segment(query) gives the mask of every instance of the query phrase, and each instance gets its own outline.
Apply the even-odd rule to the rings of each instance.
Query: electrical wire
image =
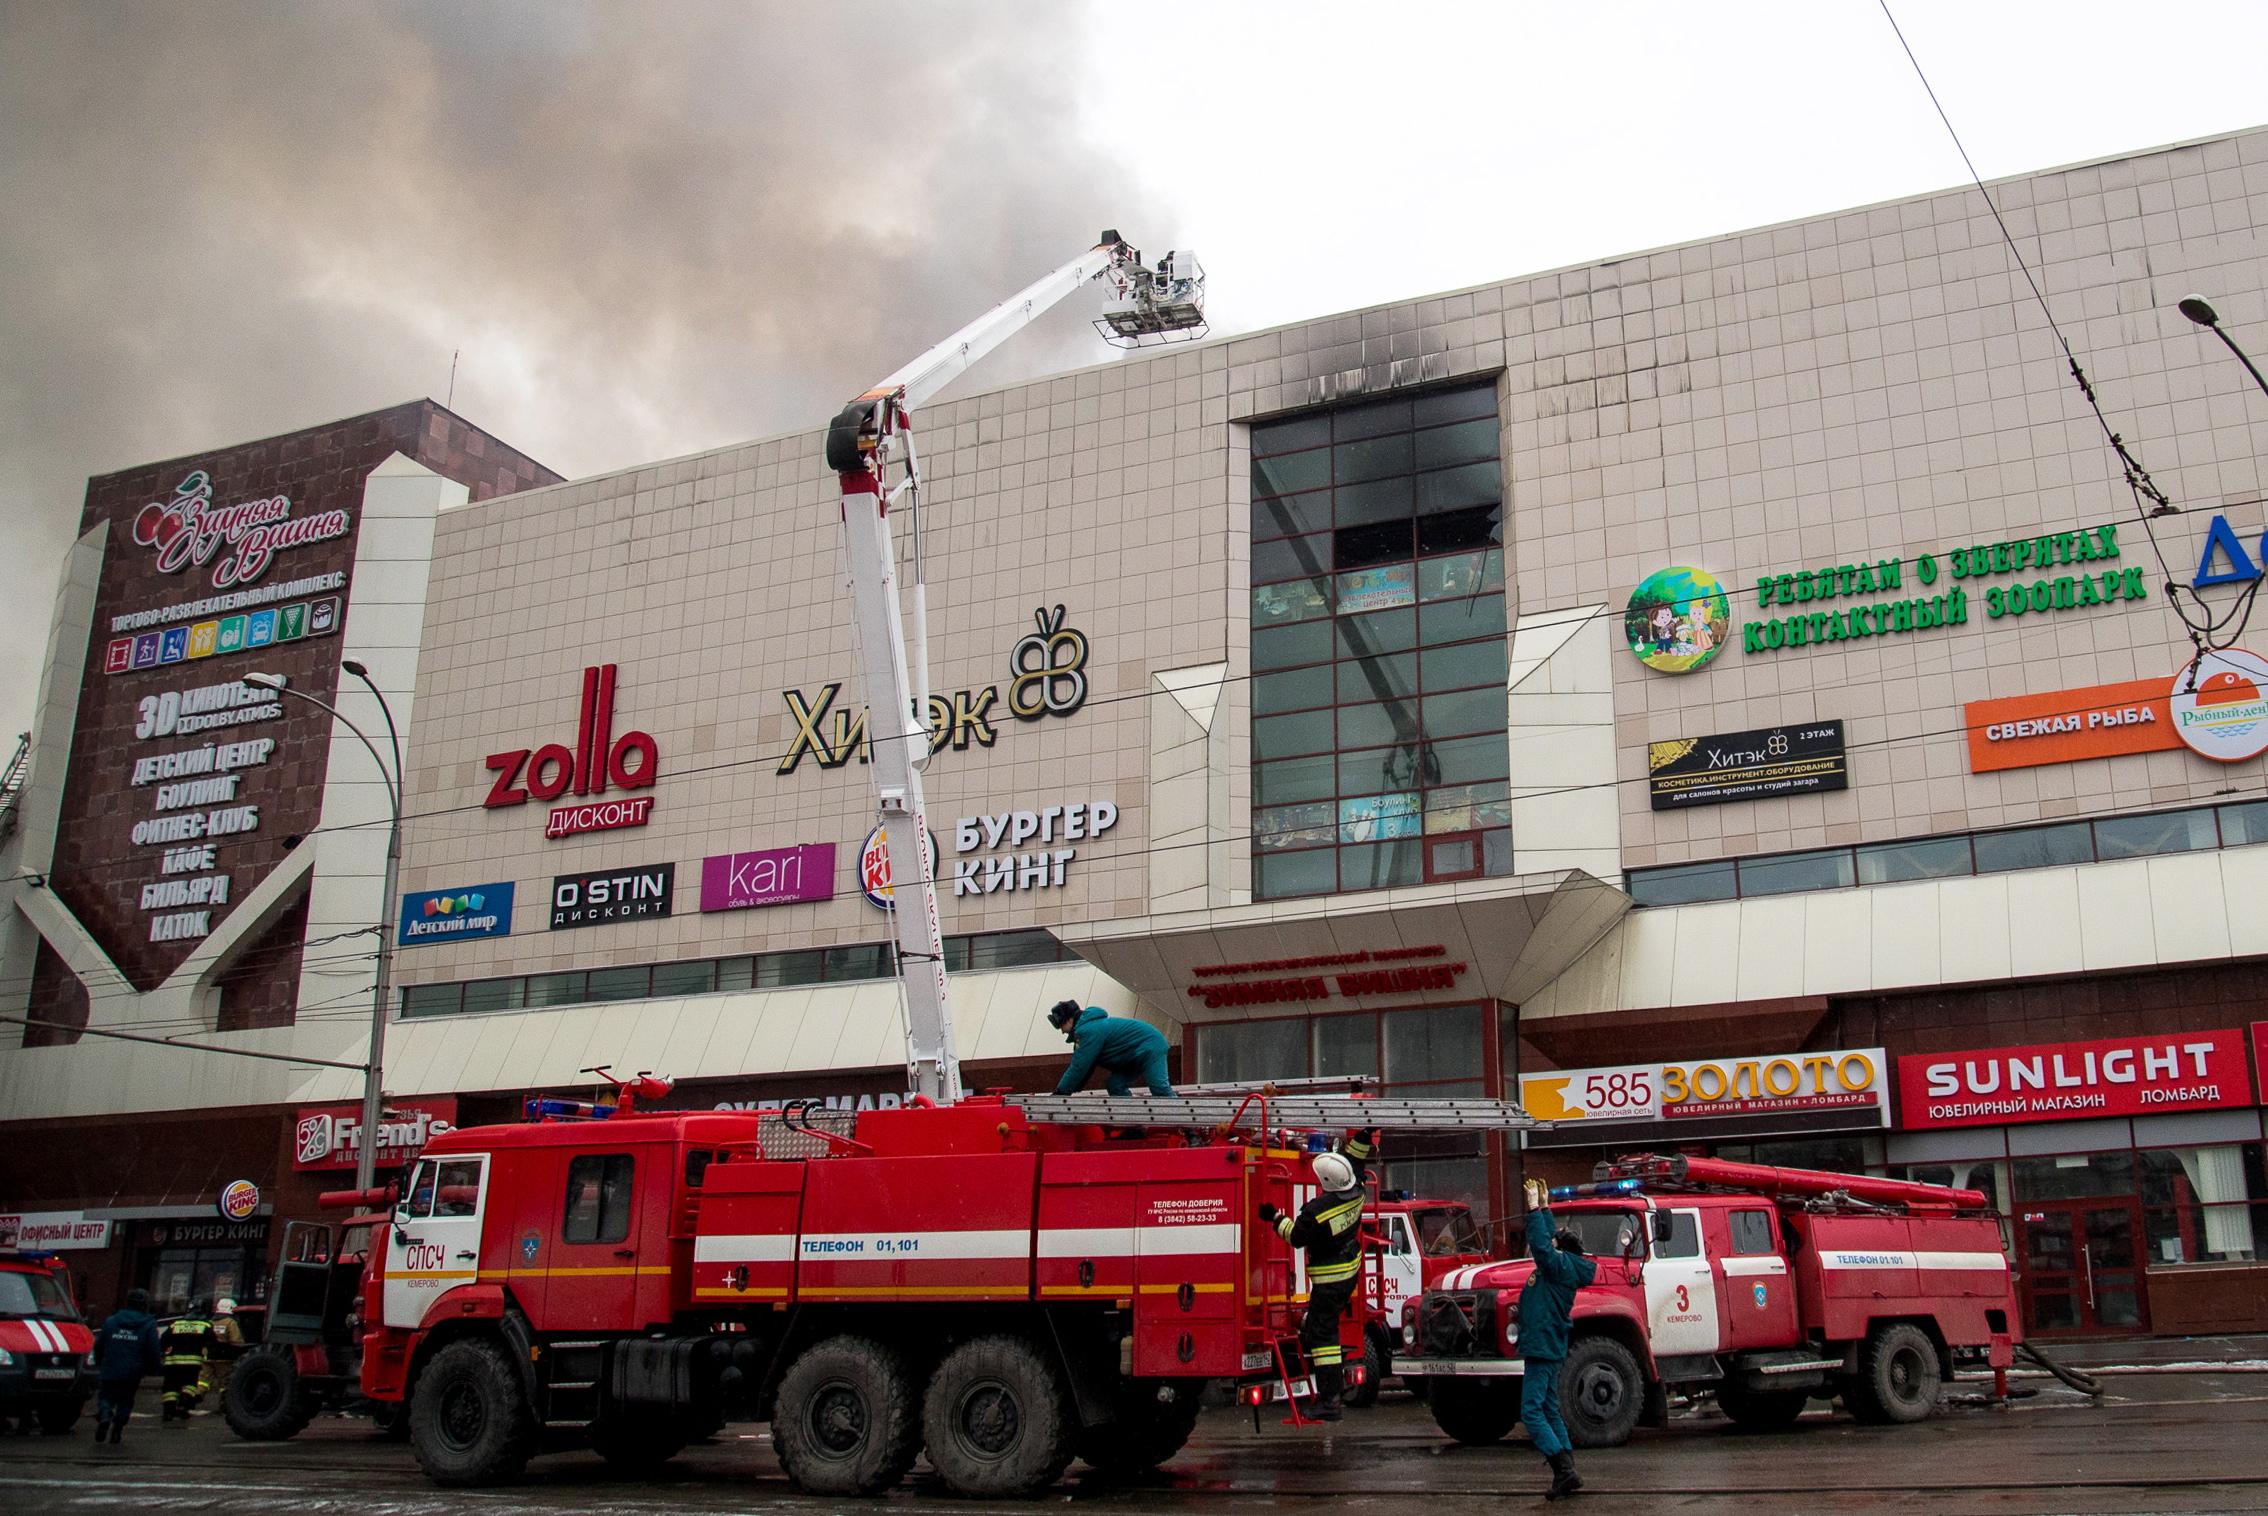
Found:
[[[2098,395],[2059,324],[1997,204],[1985,184],[1948,113],[1889,6],[1889,0],[1877,2],[1988,209],[2000,235],[2064,355],[2071,376],[2121,465],[2135,510],[2162,571],[2167,598],[2197,651],[2184,676],[2194,682],[2199,663],[2211,652],[2228,649],[2245,630],[2260,584],[2256,581],[2218,616],[2194,588],[2178,585],[2151,524],[2153,516],[2179,512],[2107,417]],[[2196,618],[2181,604],[2184,591],[2196,606]],[[2154,503],[2154,509],[2144,508],[2144,499]]]

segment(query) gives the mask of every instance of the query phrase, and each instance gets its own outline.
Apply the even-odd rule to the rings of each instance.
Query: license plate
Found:
[[[32,1377],[36,1380],[69,1380],[75,1378],[75,1371],[70,1368],[42,1368],[34,1370]]]

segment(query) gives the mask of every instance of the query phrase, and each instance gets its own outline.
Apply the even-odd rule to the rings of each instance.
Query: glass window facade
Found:
[[[1483,1007],[1474,1004],[1202,1024],[1196,1028],[1196,1080],[1203,1083],[1326,1076],[1369,1076],[1383,1091],[1422,1099],[1485,1095],[1485,1038],[1492,1034]],[[1381,1186],[1422,1196],[1463,1201],[1487,1212],[1490,1181],[1487,1139],[1477,1133],[1396,1133],[1379,1161]]]
[[[1628,890],[1639,905],[1666,905],[1994,873],[2268,843],[2268,802],[2245,803],[2148,813],[1796,853],[1762,855],[1631,871]]]
[[[1252,427],[1252,682],[1255,890],[1265,900],[1510,872],[1502,486],[1495,390],[1489,384],[1338,409]]]
[[[885,978],[897,972],[891,944],[875,943],[832,948],[787,950],[765,954],[630,965],[469,981],[407,986],[400,991],[400,1016],[404,1019],[712,993]],[[1046,929],[1020,930],[950,937],[944,940],[946,967],[952,974],[1067,962],[1074,956]]]

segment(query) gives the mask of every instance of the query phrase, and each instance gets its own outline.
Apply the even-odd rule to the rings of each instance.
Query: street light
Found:
[[[2191,294],[2178,301],[2177,310],[2195,324],[2213,331],[2246,368],[2264,393],[2268,393],[2268,379],[2220,325],[2220,319],[2214,307],[2201,295]]]
[[[398,874],[402,834],[402,765],[398,732],[388,704],[362,663],[343,659],[341,669],[359,679],[373,695],[384,718],[392,757],[391,770],[368,735],[333,705],[289,686],[283,676],[266,673],[247,674],[241,681],[247,685],[294,697],[320,708],[355,735],[369,751],[385,785],[391,817],[379,922],[376,968],[361,1117],[361,1136],[357,1147],[356,1188],[366,1190],[373,1186],[382,1115],[382,1068],[384,1040],[388,1016]]]

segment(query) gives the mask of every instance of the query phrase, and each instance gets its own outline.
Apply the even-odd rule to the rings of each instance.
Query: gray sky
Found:
[[[0,739],[28,723],[57,569],[91,475],[446,391],[457,348],[456,410],[572,477],[824,421],[842,400],[1114,225],[1143,247],[1196,246],[1209,268],[1215,331],[1241,330],[1944,187],[1963,170],[1873,0],[1698,4],[910,5],[117,3],[0,0],[0,637]],[[1893,1],[1901,22],[1988,178],[2260,123],[2268,5]],[[964,383],[982,387],[1105,358],[1078,310],[1025,333]]]

